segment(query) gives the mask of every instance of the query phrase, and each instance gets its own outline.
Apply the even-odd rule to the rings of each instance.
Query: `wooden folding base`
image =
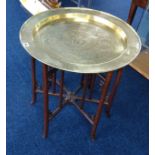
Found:
[[[106,107],[106,113],[109,118],[110,114],[110,110],[112,105],[112,102],[119,84],[121,75],[122,73],[122,69],[117,70],[117,74],[111,89],[110,94],[109,91],[109,87],[111,83],[113,74],[113,72],[110,72],[106,73],[106,77],[102,79],[104,82],[103,87],[102,85],[101,95],[99,100],[95,99],[92,98],[95,81],[96,77],[98,77],[103,78],[98,74],[83,74],[81,79],[81,83],[79,87],[73,92],[69,91],[64,85],[64,71],[61,71],[61,74],[60,81],[56,80],[56,73],[55,69],[51,70],[49,75],[48,65],[42,64],[43,76],[43,88],[41,89],[37,88],[35,63],[35,59],[33,57],[32,59],[32,101],[33,105],[36,99],[36,94],[39,93],[43,93],[44,99],[44,122],[43,137],[47,138],[48,134],[48,130],[49,120],[53,119],[63,108],[66,104],[71,104],[75,106],[80,112],[88,121],[92,126],[91,133],[91,138],[95,140],[96,131],[100,118],[101,118],[102,108],[105,103]],[[84,105],[85,101],[95,103],[99,104],[98,105],[96,113],[93,117],[88,115],[84,110]],[[49,101],[48,99],[49,95],[56,96],[60,97],[59,98],[59,103],[57,107],[53,112],[49,111]],[[52,81],[52,92],[49,92],[49,81]],[[56,92],[56,85],[58,85],[60,89],[59,93]],[[82,91],[82,96],[78,96],[77,94],[81,89]],[[87,98],[87,91],[89,89],[89,95]],[[109,96],[107,96],[108,94],[109,92]]]

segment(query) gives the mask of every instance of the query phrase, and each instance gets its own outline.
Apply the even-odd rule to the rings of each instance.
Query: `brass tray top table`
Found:
[[[140,51],[141,47],[141,42],[137,34],[132,27],[122,20],[110,14],[90,9],[82,8],[62,8],[58,9],[46,11],[31,17],[22,25],[20,32],[20,40],[22,45],[31,56],[43,63],[43,83],[44,103],[44,135],[46,138],[48,131],[48,125],[49,119],[53,118],[68,102],[74,105],[85,117],[92,125],[91,137],[95,138],[96,129],[101,115],[103,104],[109,104],[109,108],[119,82],[121,72],[121,68],[127,65],[136,58]],[[48,70],[47,66],[61,70],[61,81],[56,83],[60,86],[60,93],[56,95],[61,96],[60,97],[60,102],[58,108],[53,112],[48,112],[48,81],[49,83],[48,74]],[[86,90],[88,86],[89,76],[97,73],[107,73],[102,90],[100,99],[96,101],[86,98]],[[78,90],[71,93],[64,85],[64,71],[67,71],[85,74],[82,86],[83,90],[83,93],[81,97],[76,96]],[[97,102],[98,106],[94,119],[88,116],[83,109],[84,101]],[[114,70],[118,70],[118,75],[112,87],[112,90],[107,100],[107,94]],[[80,103],[76,101],[80,99]],[[52,93],[53,96],[57,94]]]

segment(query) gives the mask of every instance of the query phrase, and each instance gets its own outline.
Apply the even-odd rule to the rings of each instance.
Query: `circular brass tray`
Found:
[[[141,48],[141,42],[137,34],[132,27],[122,20],[110,14],[90,9],[82,8],[59,8],[61,9],[50,10],[36,15],[31,17],[25,22],[21,28],[20,33],[20,39],[21,43],[30,55],[43,63],[55,68],[74,72],[83,73],[98,73],[110,71],[123,67],[127,65],[133,60],[134,60],[139,53]]]

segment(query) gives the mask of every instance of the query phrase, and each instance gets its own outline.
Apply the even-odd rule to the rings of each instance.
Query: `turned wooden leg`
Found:
[[[84,74],[82,74],[81,77],[81,81],[80,82],[81,86],[83,86],[84,78]]]
[[[87,87],[88,85],[89,75],[85,74],[87,75],[82,75],[84,76],[83,79],[83,90],[82,99],[80,104],[80,108],[83,109],[85,99],[86,95]]]
[[[36,90],[37,86],[36,77],[36,62],[35,64],[36,61],[33,57],[31,60],[32,74],[32,99],[31,103],[34,104],[36,100]]]
[[[52,74],[52,89],[53,93],[56,93],[56,72],[55,70]]]
[[[90,86],[90,90],[89,99],[92,99],[94,89],[96,77],[96,74],[90,76],[93,76],[91,77]]]
[[[44,104],[44,126],[43,137],[46,138],[48,134],[48,125],[49,121],[48,106],[48,77],[47,73],[48,69],[47,65],[43,64],[43,90]]]
[[[119,69],[117,72],[117,74],[113,85],[112,88],[111,92],[108,99],[108,103],[106,107],[106,114],[109,118],[110,116],[110,112],[113,100],[115,95],[120,82],[122,74],[123,69]]]
[[[60,106],[62,106],[63,98],[63,93],[64,79],[64,71],[61,71],[61,75],[60,86],[60,104],[59,102]]]
[[[94,124],[91,131],[91,135],[92,139],[94,139],[96,134],[96,130],[101,116],[103,104],[104,104],[105,100],[108,90],[108,88],[109,88],[113,73],[114,72],[111,72],[107,73],[104,85],[102,87],[101,97],[100,98],[97,110],[94,120]]]

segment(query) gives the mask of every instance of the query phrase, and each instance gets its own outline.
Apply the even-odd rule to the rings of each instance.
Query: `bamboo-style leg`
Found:
[[[84,78],[84,74],[82,74],[81,77],[81,81],[80,82],[81,86],[83,86]]]
[[[43,86],[44,100],[44,126],[43,137],[46,138],[48,134],[48,126],[49,120],[48,105],[48,77],[47,73],[48,69],[47,65],[43,64]]]
[[[83,109],[84,103],[85,100],[87,87],[88,83],[89,75],[84,75],[83,84],[83,90],[82,99],[80,104],[80,108]]]
[[[34,104],[36,100],[36,90],[37,86],[36,77],[36,62],[35,64],[36,61],[33,57],[31,60],[32,74],[32,99],[31,103]]]
[[[52,89],[53,93],[56,93],[56,72],[55,70],[52,74]]]
[[[88,79],[88,83],[87,81],[88,85],[87,83],[89,90],[91,87],[92,76],[94,75],[90,74]]]
[[[110,116],[110,111],[112,104],[112,102],[116,93],[118,87],[121,79],[123,69],[119,69],[117,72],[117,74],[113,85],[112,88],[111,92],[108,99],[108,103],[106,107],[106,114],[109,118]]]
[[[60,86],[60,101],[59,105],[62,107],[63,96],[63,92],[64,82],[64,71],[61,71],[61,75]]]
[[[91,99],[93,95],[94,87],[96,78],[96,74],[90,76],[93,76],[91,77],[90,86],[90,90],[89,99]]]
[[[107,74],[104,85],[103,84],[101,95],[98,106],[96,114],[94,120],[94,124],[91,131],[91,137],[94,139],[95,138],[97,126],[99,122],[101,116],[103,104],[104,104],[105,100],[108,90],[108,88],[109,88],[113,73],[114,72],[111,72],[107,73]]]

